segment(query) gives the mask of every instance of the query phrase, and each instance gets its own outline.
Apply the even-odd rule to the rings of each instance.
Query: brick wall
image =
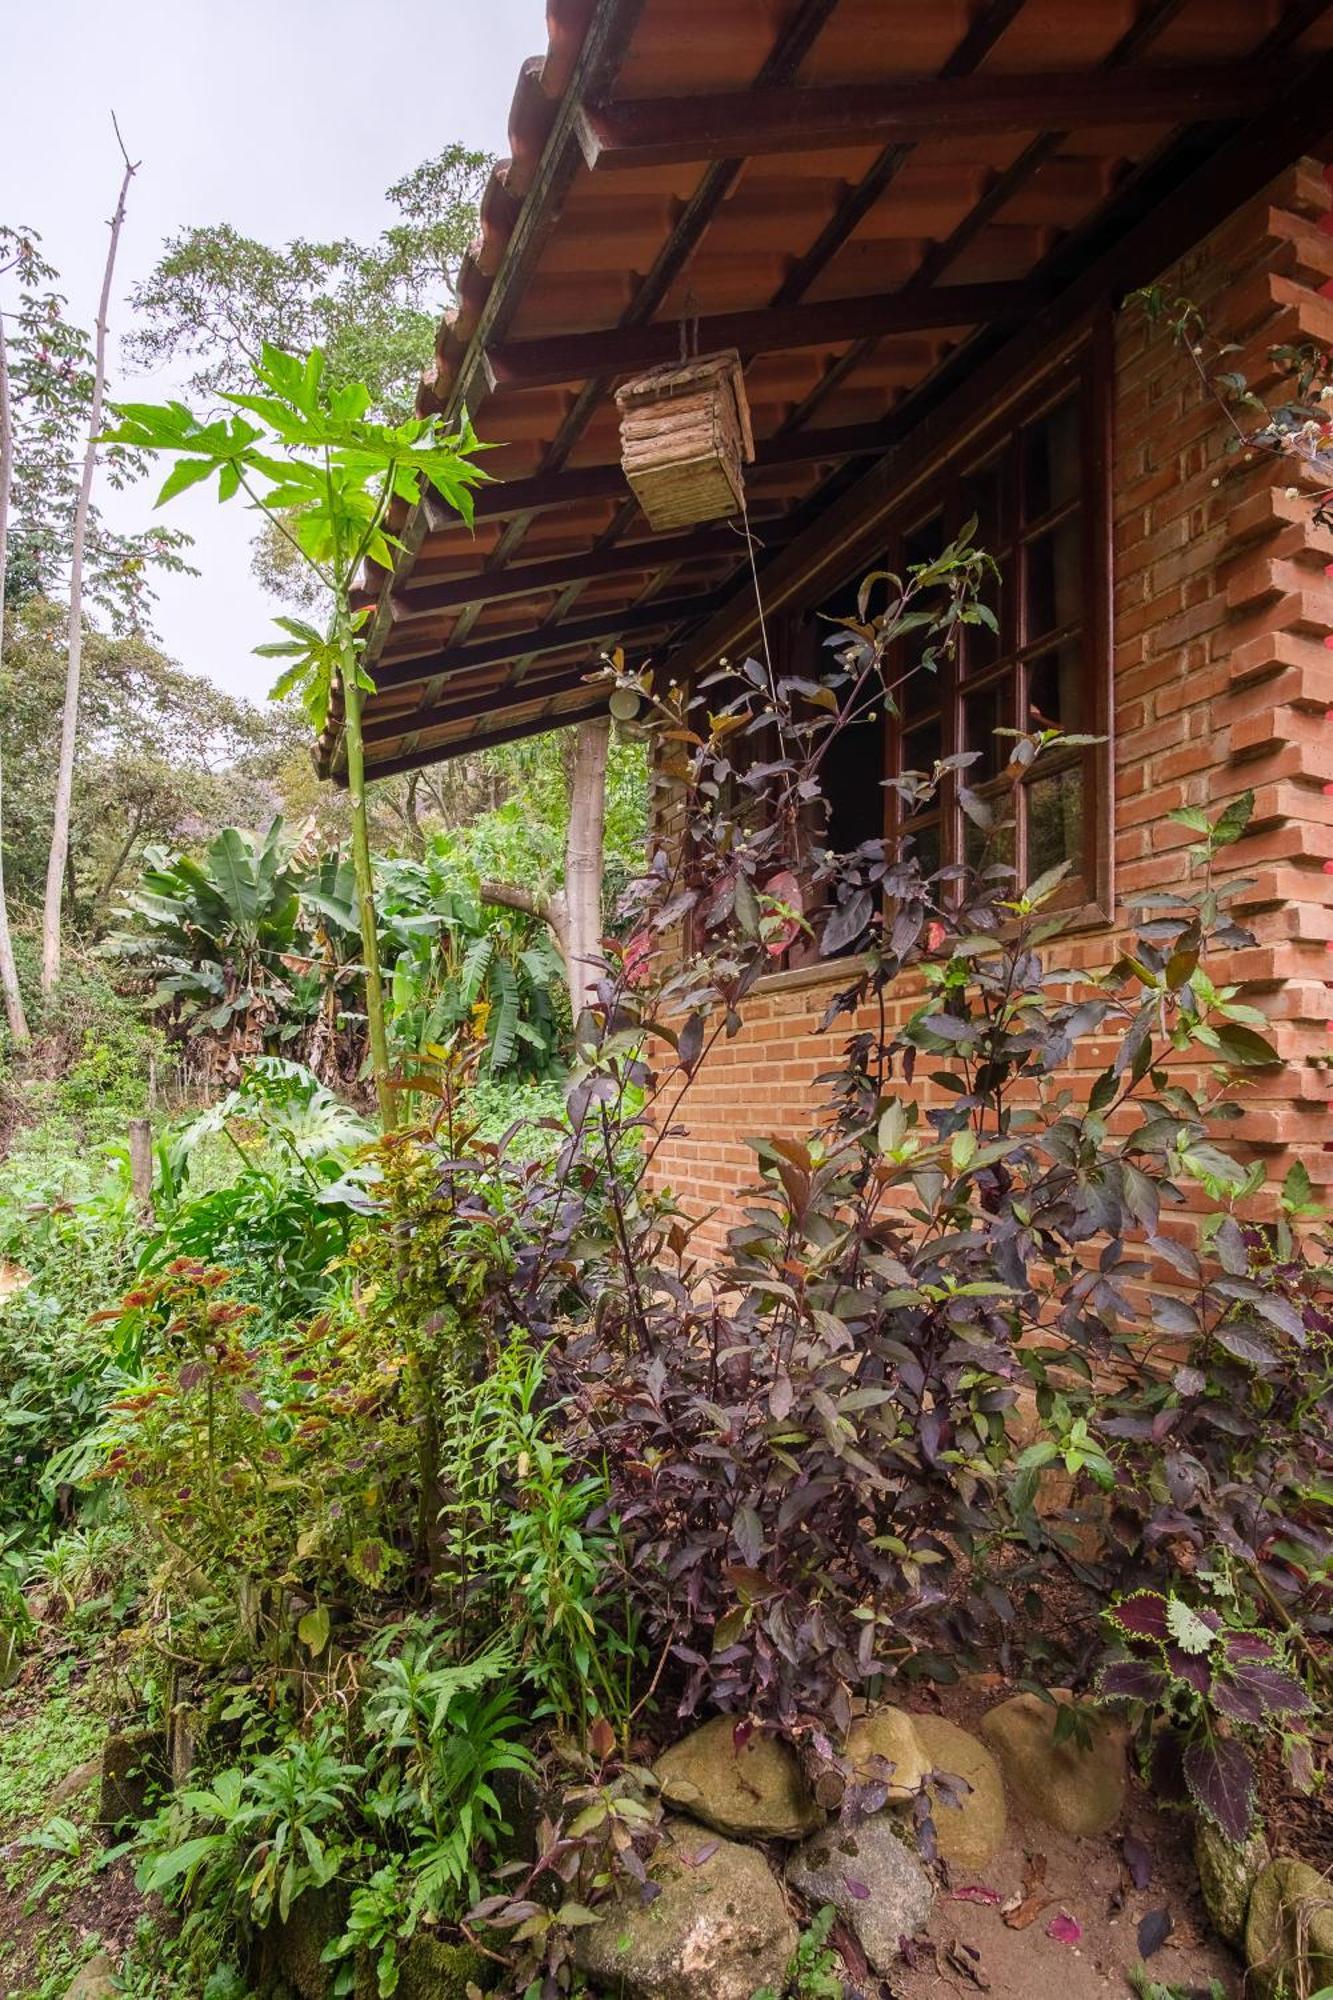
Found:
[[[1333,781],[1333,537],[1311,526],[1309,499],[1291,495],[1285,469],[1261,455],[1250,462],[1225,452],[1227,425],[1187,356],[1131,306],[1115,326],[1114,560],[1115,882],[1118,927],[1128,893],[1183,885],[1190,834],[1164,817],[1186,803],[1214,809],[1249,788],[1257,797],[1250,834],[1226,854],[1227,873],[1256,878],[1237,907],[1258,941],[1230,964],[1267,1016],[1286,1068],[1254,1077],[1244,1118],[1227,1137],[1264,1160],[1274,1180],[1296,1156],[1333,1196],[1330,1040],[1333,995]],[[717,1210],[707,1233],[717,1240],[753,1167],[744,1136],[809,1130],[817,1110],[816,1074],[835,1065],[846,1022],[820,1037],[817,1024],[844,968],[774,976],[749,999],[743,1030],[708,1058],[680,1118],[687,1130],[662,1144],[657,1173],[691,1211]],[[1310,337],[1333,345],[1333,301],[1320,294],[1333,275],[1328,186],[1318,164],[1300,162],[1162,276],[1166,291],[1194,299],[1217,334],[1243,343],[1234,363],[1262,387],[1272,343]],[[1081,935],[1060,956],[1080,970],[1106,967],[1117,953],[1117,926]],[[1090,1075],[1110,1058],[1106,1047],[1087,1050]],[[918,1003],[906,990],[893,1001],[899,1016]]]

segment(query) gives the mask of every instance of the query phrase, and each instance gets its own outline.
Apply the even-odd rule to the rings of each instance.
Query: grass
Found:
[[[27,1709],[16,1690],[0,1704],[0,1839],[12,1838],[17,1829],[42,1816],[41,1809],[53,1788],[68,1774],[97,1754],[105,1735],[106,1722],[94,1712],[82,1688],[54,1695],[36,1709]]]

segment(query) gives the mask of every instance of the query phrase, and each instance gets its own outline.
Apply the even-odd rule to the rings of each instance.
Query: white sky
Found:
[[[243,233],[276,243],[296,236],[373,238],[393,216],[382,190],[451,141],[505,154],[507,112],[522,59],[545,50],[544,0],[81,0],[9,0],[0,6],[0,55],[6,79],[0,133],[0,220],[38,229],[78,323],[92,328],[120,164],[109,116],[114,106],[132,158],[140,159],[118,257],[112,325],[116,389],[145,401],[181,388],[167,376],[130,378],[118,354],[129,287],[151,270],[164,238],[185,226],[228,222]],[[182,664],[258,701],[273,679],[273,663],[254,659],[250,649],[267,637],[273,608],[248,569],[252,521],[238,501],[221,508],[197,489],[169,505],[162,518],[194,534],[197,578],[162,578],[156,623],[164,648]],[[145,485],[129,496],[99,495],[109,518],[124,528],[146,525],[155,488]]]

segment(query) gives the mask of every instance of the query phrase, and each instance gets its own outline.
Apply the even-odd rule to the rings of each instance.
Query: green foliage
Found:
[[[367,383],[374,407],[389,415],[407,416],[412,408],[423,357],[431,351],[438,317],[451,294],[458,264],[476,229],[476,205],[491,163],[488,156],[453,144],[396,182],[386,193],[401,216],[372,244],[298,240],[273,246],[243,236],[227,225],[191,228],[169,240],[152,274],[130,296],[137,320],[127,347],[134,364],[149,371],[188,360],[197,363],[191,386],[201,394],[241,388],[249,378],[251,358],[265,342],[294,352],[322,347],[335,384]]]
[[[31,1822],[52,1790],[63,1778],[95,1755],[105,1735],[105,1722],[90,1702],[86,1688],[70,1693],[56,1693],[31,1713],[6,1716],[0,1734],[0,1824],[7,1828]]]
[[[770,1985],[756,1990],[751,2000],[841,2000],[845,1989],[838,1955],[827,1943],[837,1913],[831,1906],[823,1906],[801,1933],[797,1949],[788,1967],[781,1993]]]
[[[441,438],[435,419],[410,419],[389,425],[370,418],[371,394],[363,384],[331,381],[323,351],[314,347],[304,359],[265,342],[253,371],[253,389],[226,391],[220,397],[230,413],[203,420],[178,401],[167,405],[122,404],[110,441],[138,451],[170,455],[175,461],[159,494],[159,505],[195,484],[215,481],[222,501],[241,493],[277,521],[333,599],[332,621],[324,633],[299,621],[283,620],[289,636],[259,650],[291,661],[274,688],[277,697],[298,691],[314,729],[323,730],[336,685],[372,686],[359,666],[358,618],[347,609],[347,594],[365,559],[392,567],[396,543],[386,520],[392,500],[414,503],[423,480],[470,520],[470,489],[485,476],[469,458],[477,442],[467,427],[455,438]]]
[[[100,1421],[108,1389],[108,1361],[103,1342],[87,1325],[90,1302],[116,1294],[133,1271],[139,1240],[124,1154],[45,1164],[25,1172],[12,1162],[0,1206],[0,1258],[12,1260],[15,1287],[0,1302],[0,1460],[6,1471],[0,1483],[0,1539],[35,1547],[50,1534],[62,1510],[58,1464]]]
[[[93,356],[86,333],[67,319],[57,271],[42,256],[36,231],[0,225],[0,276],[12,277],[14,295],[4,297],[5,331],[14,431],[14,458],[6,594],[10,605],[57,592],[63,587],[92,398]],[[85,542],[87,598],[123,629],[139,628],[152,602],[152,570],[178,571],[188,568],[183,554],[190,537],[161,529],[128,536],[111,530],[95,504],[90,507]],[[101,466],[113,489],[122,488],[139,474],[143,463],[133,451],[118,447],[107,452]]]
[[[636,1650],[623,1608],[618,1628],[602,1582],[616,1549],[613,1528],[592,1526],[594,1517],[606,1517],[606,1478],[580,1470],[561,1441],[562,1413],[546,1400],[541,1358],[518,1341],[500,1353],[482,1383],[453,1390],[446,1407],[443,1458],[446,1492],[438,1584],[461,1629],[483,1629],[492,1620],[506,1620],[527,1682],[539,1696],[534,1719],[550,1719],[563,1736],[582,1741],[600,1713],[621,1733],[627,1724]]]
[[[484,1043],[486,1071],[539,1077],[553,1068],[561,1031],[569,1019],[560,958],[548,931],[538,920],[484,904],[453,861],[446,840],[434,842],[422,861],[387,861],[377,870],[378,904],[386,961],[392,966],[389,988],[391,1042],[400,1060],[417,1056],[465,1031]]]
[[[126,964],[146,966],[156,977],[155,1005],[175,1001],[184,1017],[249,1048],[274,1024],[279,999],[286,994],[282,960],[296,948],[300,909],[294,841],[277,818],[262,839],[231,826],[220,830],[197,861],[185,853],[151,848],[140,884],[128,897],[123,915],[137,920],[135,928],[117,933],[107,946]]]

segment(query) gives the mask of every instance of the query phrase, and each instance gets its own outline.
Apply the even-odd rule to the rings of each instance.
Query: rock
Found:
[[[575,1933],[575,1961],[584,1974],[622,2000],[745,2000],[765,1983],[781,1990],[799,1939],[781,1889],[758,1850],[705,1834],[685,1820],[668,1820],[665,1839],[649,1868],[662,1893],[649,1905],[630,1899],[614,1905],[598,1924]]]
[[[1077,1704],[1091,1729],[1091,1739],[1085,1746],[1072,1736],[1059,1744],[1054,1739],[1057,1707],[1032,1694],[1019,1694],[993,1708],[981,1721],[980,1731],[997,1756],[1007,1785],[1024,1812],[1074,1837],[1096,1837],[1108,1831],[1123,1811],[1126,1789],[1126,1727],[1091,1704]],[[1055,1704],[1068,1704],[1074,1698],[1065,1690],[1055,1690]]]
[[[99,1952],[84,1964],[66,1991],[64,2000],[113,2000],[120,1990],[112,1960],[105,1952]]]
[[[466,2000],[469,1984],[487,1992],[493,1987],[499,1968],[469,1945],[443,1942],[419,1931],[402,1950],[399,1969],[398,2000]],[[360,1981],[372,1997],[378,1991],[369,1960]]]
[[[1245,1925],[1244,1944],[1250,1976],[1249,1987],[1264,2000],[1270,2000],[1280,1992],[1291,1997],[1313,1993],[1333,1982],[1333,1885],[1312,1867],[1292,1858],[1279,1858],[1268,1863],[1257,1875],[1251,1890]]]
[[[323,1949],[345,1930],[350,1902],[347,1890],[336,1883],[306,1890],[292,1903],[286,1922],[274,1921],[256,1939],[263,1971],[273,1966],[302,2000],[329,2000],[339,1967],[323,1962]]]
[[[139,1826],[156,1811],[157,1795],[168,1784],[169,1776],[165,1747],[160,1731],[150,1726],[111,1733],[104,1744],[101,1760],[101,1785],[97,1821],[101,1827],[113,1831],[127,1825]]]
[[[873,1764],[874,1758],[883,1758],[894,1768],[887,1777],[890,1803],[904,1802],[916,1796],[930,1767],[911,1716],[899,1708],[887,1705],[870,1712],[853,1723],[846,1738],[846,1753],[858,1778],[864,1780],[886,1775]]]
[[[717,1716],[663,1753],[654,1768],[665,1802],[724,1834],[759,1840],[776,1839],[797,1840],[823,1823],[823,1816],[810,1794],[792,1749],[772,1736],[754,1732],[739,1753],[734,1747],[732,1718]]]
[[[787,1880],[815,1910],[830,1903],[856,1934],[874,1971],[887,1974],[899,1955],[899,1938],[913,1936],[926,1924],[933,1902],[933,1889],[923,1867],[904,1842],[896,1815],[887,1811],[872,1816],[858,1827],[834,1826],[814,1834],[795,1850],[787,1866]]]
[[[1238,1947],[1244,1934],[1246,1913],[1254,1880],[1271,1859],[1266,1839],[1257,1829],[1241,1847],[1234,1844],[1210,1822],[1200,1817],[1195,1833],[1194,1854],[1203,1900],[1214,1928],[1225,1941]]]
[[[77,1766],[58,1781],[48,1794],[47,1803],[52,1808],[64,1805],[77,1797],[99,1779],[102,1769],[102,1760],[100,1755]]]
[[[940,1856],[953,1868],[973,1869],[985,1866],[1003,1842],[1007,1818],[1003,1785],[998,1765],[985,1746],[969,1732],[940,1717],[916,1713],[911,1719],[930,1768],[963,1779],[970,1788],[959,1806],[951,1805],[933,1782],[928,1787]]]

